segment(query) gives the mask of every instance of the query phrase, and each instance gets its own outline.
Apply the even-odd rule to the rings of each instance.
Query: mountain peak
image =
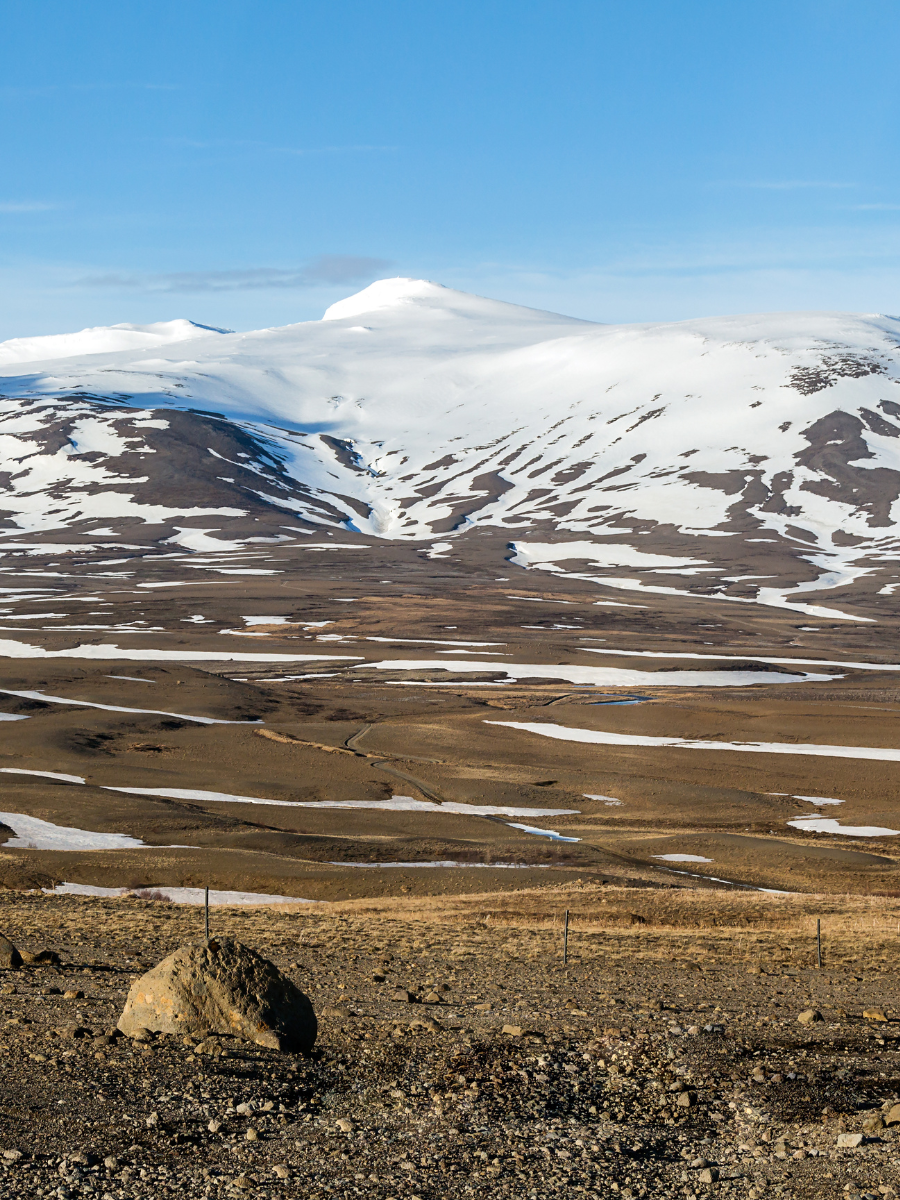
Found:
[[[395,277],[376,281],[359,292],[333,304],[326,311],[322,319],[327,321],[344,319],[387,308],[392,308],[418,301],[435,299],[439,301],[453,294],[452,290],[431,281],[402,277]]]

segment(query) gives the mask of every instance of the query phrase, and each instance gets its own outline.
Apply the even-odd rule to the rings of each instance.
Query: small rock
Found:
[[[698,1157],[690,1162],[690,1167],[693,1169],[704,1169],[709,1165],[707,1160],[702,1157]]]
[[[810,1025],[814,1023],[823,1021],[823,1015],[817,1010],[809,1009],[800,1013],[797,1018],[798,1022],[805,1026]]]
[[[863,1134],[846,1132],[838,1134],[836,1145],[839,1148],[857,1148],[863,1143]]]
[[[352,1121],[346,1118],[339,1118],[337,1122],[338,1127],[342,1132],[349,1133],[354,1131],[354,1125]]]
[[[442,1001],[440,995],[434,991],[430,991],[423,998],[423,1003],[428,1004],[438,1004]]]
[[[0,933],[0,968],[15,969],[22,965],[22,958],[19,952],[12,942]]]
[[[523,1027],[520,1026],[507,1024],[502,1027],[502,1033],[509,1036],[518,1037],[522,1036],[523,1032]]]
[[[431,1032],[438,1032],[442,1027],[439,1022],[432,1018],[419,1018],[410,1022],[410,1029],[421,1028],[425,1029]]]
[[[884,1120],[880,1112],[875,1112],[866,1115],[863,1121],[862,1127],[864,1132],[870,1134],[876,1133],[884,1128]]]
[[[884,1120],[886,1125],[893,1125],[900,1124],[900,1103],[892,1104],[884,1118]]]
[[[2,1152],[2,1158],[8,1162],[17,1162],[23,1158],[23,1152],[17,1149],[10,1149]]]
[[[20,951],[23,962],[30,965],[51,964],[59,964],[61,960],[59,955],[54,951],[47,949],[42,949],[34,953],[24,950]]]
[[[474,1005],[474,1010],[480,1012],[488,1012],[492,1010],[493,1006],[491,1002],[484,1002]]]
[[[708,1183],[708,1184],[717,1182],[719,1178],[719,1170],[715,1167],[707,1167],[701,1171],[698,1177],[701,1183]]]
[[[872,1021],[884,1023],[888,1021],[888,1018],[882,1009],[867,1009],[863,1011],[863,1018]]]
[[[84,991],[79,989],[74,989],[70,990],[67,990],[62,997],[67,1000],[85,999],[85,995]]]
[[[323,1016],[325,1016],[339,1020],[347,1020],[351,1015],[349,1011],[345,1006],[338,1005],[328,1006],[323,1009]]]
[[[684,1091],[679,1093],[676,1100],[676,1105],[683,1108],[692,1107],[696,1102],[696,1095],[688,1091]]]
[[[281,1179],[290,1179],[290,1169],[284,1164],[277,1164],[273,1169],[275,1176]]]
[[[235,1111],[240,1115],[250,1115],[256,1110],[256,1106],[247,1102],[243,1102],[237,1106]]]
[[[113,1171],[117,1170],[119,1166],[119,1161],[114,1155],[105,1156],[104,1163],[105,1167],[110,1170]]]
[[[235,1178],[231,1182],[231,1186],[243,1190],[252,1188],[253,1184],[246,1176],[241,1175]]]
[[[252,1142],[258,1140],[258,1132],[256,1128],[252,1127],[248,1127],[245,1133],[245,1139]]]
[[[373,983],[382,983],[386,981],[386,977],[383,973],[379,972],[375,972],[372,977]]]
[[[154,1112],[147,1117],[145,1123],[148,1128],[153,1128],[158,1126],[159,1122],[159,1118],[158,1113]]]
[[[414,1002],[414,995],[405,989],[398,989],[392,993],[390,999],[395,1002],[412,1003]]]
[[[58,1029],[58,1035],[62,1038],[81,1039],[89,1035],[91,1031],[87,1028],[79,1025],[68,1025]]]
[[[141,1042],[148,1042],[152,1040],[152,1035],[149,1029],[143,1026],[136,1025],[129,1031],[129,1035],[134,1041]]]

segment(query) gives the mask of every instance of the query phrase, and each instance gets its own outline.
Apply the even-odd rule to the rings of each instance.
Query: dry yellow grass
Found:
[[[561,958],[564,913],[569,910],[569,960],[595,964],[607,961],[621,969],[629,963],[758,967],[762,969],[808,968],[816,966],[816,921],[821,920],[824,969],[892,971],[900,953],[900,899],[826,895],[768,895],[747,892],[647,889],[577,884],[512,892],[236,908],[216,907],[212,923],[219,934],[248,940],[260,947],[318,944],[425,946],[454,959],[470,955],[552,962]],[[3,893],[4,931],[28,944],[78,945],[86,939],[85,922],[109,944],[139,945],[146,936],[176,941],[199,935],[203,915],[194,907],[131,900],[41,896],[35,893]]]
[[[504,950],[536,959],[559,953],[565,911],[569,910],[569,955],[585,959],[607,956],[617,959],[694,961],[807,967],[816,964],[816,922],[821,921],[823,965],[883,970],[893,966],[900,952],[900,898],[796,894],[775,895],[741,891],[644,889],[577,885],[504,893],[489,893],[444,897],[346,901],[297,912],[311,920],[327,914],[377,921],[406,922],[427,929],[453,930],[459,947],[464,947],[480,931],[509,931]]]

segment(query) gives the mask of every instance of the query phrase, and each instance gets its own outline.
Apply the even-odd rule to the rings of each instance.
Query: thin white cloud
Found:
[[[362,144],[358,145],[338,146],[330,146],[310,148],[270,147],[273,152],[299,156],[325,154],[359,153],[372,152],[395,152],[400,148],[395,145],[375,145]]]
[[[349,255],[321,255],[301,267],[281,268],[266,267],[182,272],[151,275],[106,274],[76,280],[76,286],[83,286],[169,293],[225,292],[271,289],[295,289],[352,284],[364,279],[374,278],[391,265],[389,261],[373,257]]]
[[[93,82],[52,84],[33,86],[3,85],[0,89],[0,98],[16,99],[34,97],[49,97],[68,91],[106,91],[118,89],[127,89],[157,91],[169,91],[180,90],[183,85],[164,83],[149,83],[134,81]]]
[[[208,139],[197,139],[184,137],[162,139],[166,144],[187,149],[242,149],[297,156],[333,155],[357,153],[395,152],[400,148],[396,145],[360,144],[311,147],[295,147],[275,145],[261,140],[220,138]]]
[[[122,82],[94,82],[72,83],[65,86],[75,91],[92,91],[122,89],[128,89],[158,91],[168,91],[181,90],[181,84],[161,83],[151,83],[132,81]]]
[[[35,201],[10,201],[6,202],[0,201],[0,213],[6,213],[11,214],[41,212],[57,209],[59,205],[47,202]]]
[[[774,180],[770,181],[756,180],[739,181],[717,181],[709,186],[721,187],[784,191],[804,189],[847,189],[859,186],[853,182],[826,181],[816,180]]]

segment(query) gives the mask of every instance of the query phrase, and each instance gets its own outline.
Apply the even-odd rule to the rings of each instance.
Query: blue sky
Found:
[[[673,320],[716,313],[814,308],[900,313],[900,173],[898,169],[900,9],[893,0],[452,0],[253,0],[126,0],[5,0],[0,112],[0,339],[122,321],[187,318],[241,330],[314,318],[331,302],[384,275],[418,275],[478,293],[603,321]]]

